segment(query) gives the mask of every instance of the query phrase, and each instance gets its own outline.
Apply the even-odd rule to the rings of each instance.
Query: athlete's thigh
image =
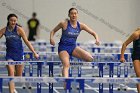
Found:
[[[15,65],[6,65],[8,71],[8,75],[13,76],[14,76],[15,69]],[[10,59],[7,59],[7,61],[12,62],[14,60]]]
[[[63,51],[59,52],[59,57],[62,62],[63,65],[69,64],[69,55],[67,51]]]
[[[24,68],[24,65],[16,65],[15,67],[16,71],[16,75],[19,76],[21,76]]]
[[[86,61],[91,61],[92,59],[92,55],[90,53],[83,49],[79,47],[76,47],[73,52],[72,55],[75,57],[82,59]]]
[[[140,77],[140,60],[134,60],[133,65],[134,65],[134,69],[137,76],[138,77]]]

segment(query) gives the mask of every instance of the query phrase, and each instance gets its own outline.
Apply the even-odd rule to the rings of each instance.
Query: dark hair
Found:
[[[78,14],[78,10],[77,9],[72,7],[72,8],[69,9],[68,14],[69,15],[72,10],[76,10]]]
[[[9,20],[11,17],[15,17],[18,18],[16,14],[9,14],[7,17],[7,22],[8,20],[7,25],[8,27],[9,25]]]
[[[37,12],[33,12],[32,16],[35,17],[36,17],[37,14],[35,13]]]

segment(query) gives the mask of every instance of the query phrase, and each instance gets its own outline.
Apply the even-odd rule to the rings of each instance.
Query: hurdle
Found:
[[[84,93],[85,92],[84,85],[85,81],[86,81],[90,81],[91,82],[90,80],[92,79],[92,81],[95,81],[95,82],[92,83],[96,83],[98,82],[94,80],[93,79],[96,79],[91,77],[88,78],[85,80],[85,78],[81,77],[69,77],[72,79],[68,79],[68,78],[64,80],[63,77],[59,77],[61,78],[56,79],[56,81],[63,81],[67,82],[66,89],[66,93],[70,93],[71,91],[71,87],[70,89],[71,85],[70,87],[71,82],[75,82],[75,81],[79,83],[79,91],[80,93]],[[50,74],[53,76],[53,66],[56,65],[62,65],[62,63],[60,61],[56,62],[52,61],[54,62],[45,62],[44,64],[44,61],[39,62],[33,61],[29,62],[31,61],[17,62],[19,61],[15,62],[11,62],[3,61],[0,63],[3,65],[13,65],[20,64],[18,65],[23,64],[29,65],[31,64],[33,65],[39,63],[47,65],[49,65],[49,73],[50,71],[49,75]],[[110,68],[113,68],[113,66],[117,64],[119,65],[123,64],[119,62],[111,62],[113,63],[109,62],[71,62],[71,64],[70,62],[71,66],[78,66],[76,67],[83,66],[89,66],[96,65],[100,67],[99,75],[100,74],[102,76],[103,74],[103,67],[106,63],[107,64],[111,67]],[[124,82],[128,80],[124,80],[124,81],[122,80],[126,78],[117,78],[116,82],[115,80],[110,80],[115,78],[113,78],[113,69],[111,72],[111,69],[110,70],[110,76],[108,82],[109,84],[111,81],[110,87],[110,91],[108,92],[113,93],[112,90],[113,92],[113,83],[111,82],[119,83],[119,80],[121,81],[120,83],[130,83],[128,82]],[[104,83],[106,82],[102,82],[103,77],[98,77],[100,78],[97,79],[96,77],[97,80],[101,79],[100,83],[99,81],[98,83],[101,84],[99,88],[100,93],[103,93],[103,83]],[[53,93],[53,86],[50,85],[56,82],[49,82],[50,84],[49,89],[50,93]],[[41,83],[37,83],[40,85],[37,88],[37,93],[41,93]],[[129,66],[130,66],[130,63],[132,62],[126,62],[126,65]],[[31,82],[36,82],[37,78],[36,80],[28,79],[29,80],[33,81]],[[41,76],[42,75],[38,75],[38,78],[41,78]],[[54,78],[56,77],[48,77],[50,78]],[[37,81],[37,82],[41,82],[42,81]],[[33,78],[35,77],[31,77],[29,78]],[[0,80],[3,81],[3,79]],[[40,68],[42,68],[41,66]],[[41,72],[39,73],[41,74]],[[112,74],[112,78],[111,76]],[[131,79],[130,77],[129,79]],[[90,79],[88,80],[86,80],[88,79]],[[43,80],[42,82],[44,82]]]
[[[113,62],[84,62],[86,63],[82,62],[71,62],[71,65],[74,66],[80,67],[81,66],[85,66],[83,65],[87,66],[85,65],[89,66],[87,65],[91,66],[96,65],[100,68],[101,66],[101,70],[102,70],[102,66],[104,66],[106,63],[107,65]],[[46,65],[49,65],[49,75],[51,77],[53,77],[53,69],[51,65],[50,65],[46,63],[50,63],[49,62],[45,62]],[[83,80],[80,80],[78,81],[81,85],[81,87],[79,87],[81,92],[82,90],[83,92],[84,93],[84,89],[82,88],[84,88],[84,84]],[[70,86],[71,88],[70,84],[71,84],[72,81],[69,80],[65,82],[69,82],[71,82],[69,83],[68,83],[67,88],[66,90],[70,92],[71,90]],[[50,62],[53,66],[56,65],[62,65],[60,61],[58,61],[58,63],[54,61],[51,62],[53,63]],[[52,84],[53,85],[53,83],[51,83],[50,84],[50,86],[49,88],[50,88],[49,91],[52,91],[54,90],[52,89],[54,87],[52,86],[51,85]],[[120,62],[115,62],[113,63],[115,66],[116,63],[121,64]],[[102,87],[103,89],[102,85],[100,91],[104,90],[102,89]],[[82,74],[78,73],[80,77],[80,75]],[[50,69],[51,67],[52,69],[51,71]],[[102,73],[99,74],[102,75],[103,71]],[[50,87],[53,87],[51,89]],[[130,64],[132,64],[131,62]],[[81,71],[80,69],[79,71]],[[53,92],[49,92],[51,93]],[[102,93],[101,91],[100,93]],[[13,62],[13,64],[14,64],[14,63]],[[16,64],[16,63],[15,62],[15,64]],[[18,64],[18,63],[17,62],[17,64]],[[99,65],[100,63],[100,66]],[[101,64],[102,64],[103,65],[101,65]],[[81,83],[81,82],[82,82],[83,83]],[[102,83],[101,82],[101,84],[102,84]],[[83,85],[82,86],[82,84],[83,84]],[[110,86],[111,86],[111,85],[110,84]],[[111,89],[111,88],[110,87],[110,89]],[[113,91],[113,90],[112,89],[112,91]]]
[[[10,81],[19,82],[23,83],[21,82],[27,82],[34,83],[32,82],[36,83],[34,82],[39,83],[45,83],[43,82],[48,83],[55,83],[67,81],[66,82],[68,81],[77,82],[81,81],[84,82],[101,83],[105,84],[103,83],[105,83],[109,84],[108,83],[112,84],[119,83],[131,83],[136,84],[140,83],[140,78],[114,78],[108,77],[110,78],[105,78],[99,77],[101,78],[97,77],[99,78],[87,77],[89,78],[85,77],[86,78],[82,77],[71,77],[67,78],[63,77],[0,77],[0,81],[8,82]],[[79,93],[84,93],[84,91],[80,91]],[[70,93],[68,90],[66,93]],[[36,93],[40,93],[42,92],[38,92]],[[110,92],[108,93],[112,93],[114,92]],[[2,93],[1,91],[0,93]]]
[[[6,82],[12,81],[17,82],[22,82],[20,83],[24,82],[28,82],[35,83],[33,82],[38,83],[45,83],[43,82],[48,83],[52,83],[63,82],[67,80],[72,80],[74,82],[78,82],[76,81],[83,80],[89,82],[98,83],[96,84],[101,83],[105,83],[103,84],[108,83],[106,84],[110,83],[114,84],[119,83],[129,83],[136,84],[140,83],[140,78],[118,78],[116,77],[112,78],[108,77],[104,78],[100,77],[68,77],[70,78],[62,77],[17,77],[19,76],[13,77],[9,76],[3,77],[5,76],[0,76],[0,80],[1,79]]]
[[[104,78],[103,75],[103,66],[107,64],[109,67],[109,77],[111,78],[115,78],[113,77],[114,71],[114,66],[118,65],[118,66],[123,64],[123,65],[127,66],[131,66],[132,62],[126,62],[125,64],[118,62],[70,62],[70,65],[73,66],[78,66],[76,67],[83,66],[90,66],[95,65],[99,67],[99,77]],[[50,61],[45,64],[48,65],[49,65],[49,76],[53,76],[53,69],[54,65],[61,65],[63,64],[59,61]],[[78,79],[79,85],[79,93],[84,93],[84,81],[80,79],[79,81]],[[71,87],[70,89],[71,85],[71,81],[68,81],[69,83],[68,82],[66,86],[69,88],[66,88],[66,92],[67,91],[71,92]],[[103,83],[99,83],[99,93],[103,93]],[[113,84],[109,84],[109,93],[113,93]],[[50,84],[49,88],[50,92],[51,93],[53,92],[53,84]],[[128,72],[129,71],[125,70],[124,75],[127,75],[128,77]]]
[[[42,76],[42,65],[44,65],[44,61],[11,61],[13,62],[9,61],[0,61],[0,65],[37,65],[37,76],[40,77]],[[41,93],[41,83],[37,83],[37,93]],[[1,81],[0,88],[0,93],[2,93],[2,84],[3,80],[1,78],[0,83]]]
[[[72,80],[73,82],[77,82],[79,80],[83,80],[88,82],[99,83],[108,83],[106,84],[110,83],[114,83],[112,84],[117,83],[130,83],[135,84],[140,83],[140,78],[118,78],[116,77],[112,78],[108,77],[104,78],[100,77],[68,77],[70,78],[62,77],[17,77],[19,76],[13,77],[9,76],[3,77],[5,76],[0,76],[1,79],[3,79],[3,81],[7,82],[11,81],[18,82],[29,82],[34,83],[32,82],[39,83],[45,83],[43,82],[49,83],[53,83],[62,82],[66,80]]]

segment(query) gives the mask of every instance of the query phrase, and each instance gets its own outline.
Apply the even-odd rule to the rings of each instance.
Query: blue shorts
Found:
[[[6,60],[12,59],[14,61],[23,61],[24,59],[24,55],[14,54],[15,53],[11,54],[7,53],[6,56]]]
[[[76,47],[76,44],[70,45],[65,45],[59,44],[58,49],[58,53],[60,53],[62,51],[67,51],[70,56],[72,56],[72,53]]]

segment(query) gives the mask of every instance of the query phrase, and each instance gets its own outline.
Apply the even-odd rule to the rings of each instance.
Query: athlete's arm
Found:
[[[35,51],[33,47],[29,41],[28,40],[24,30],[20,27],[18,27],[18,32],[20,36],[21,36],[25,43],[28,47],[34,54],[35,58],[37,58],[38,60],[39,56]]]
[[[63,28],[63,26],[64,22],[60,22],[50,33],[50,44],[55,45],[55,41],[54,41],[53,37],[58,30],[59,32],[59,29]]]
[[[4,28],[0,30],[0,37],[1,39],[4,34],[6,29],[6,28]]]
[[[80,27],[82,31],[83,30],[94,36],[94,37],[96,40],[96,44],[99,45],[100,44],[99,41],[98,35],[94,32],[96,31],[94,31],[86,25],[82,23],[80,23]]]
[[[139,38],[139,34],[136,30],[123,44],[121,50],[120,62],[125,62],[124,53],[126,49],[127,45],[128,45],[133,41]]]

